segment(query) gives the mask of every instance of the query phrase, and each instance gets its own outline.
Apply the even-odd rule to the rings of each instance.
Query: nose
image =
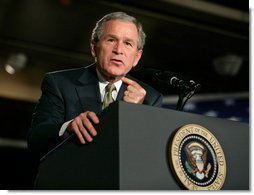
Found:
[[[122,54],[123,52],[123,42],[122,44],[119,40],[118,42],[116,42],[114,46],[113,51],[115,54]]]

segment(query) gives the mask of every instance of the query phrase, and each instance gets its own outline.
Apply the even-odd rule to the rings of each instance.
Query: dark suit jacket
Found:
[[[98,114],[102,111],[101,106],[102,106],[96,69],[94,64],[89,66],[80,68],[47,73],[44,78],[41,86],[42,94],[35,109],[32,120],[31,128],[28,134],[28,147],[40,156],[44,154],[62,141],[64,139],[58,135],[61,127],[63,123],[74,118],[84,111],[93,111]],[[162,95],[150,86],[130,76],[126,76],[136,81],[146,90],[147,94],[143,104],[155,106],[161,106],[162,99]],[[124,83],[121,87],[117,97],[117,100],[121,101],[125,90],[127,89]]]

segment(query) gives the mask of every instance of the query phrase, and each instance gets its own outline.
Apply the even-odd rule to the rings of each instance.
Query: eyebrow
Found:
[[[104,37],[106,38],[110,37],[113,38],[118,39],[118,37],[114,35],[110,34],[109,34]],[[136,42],[132,39],[130,38],[124,38],[124,41],[128,41],[134,43]]]

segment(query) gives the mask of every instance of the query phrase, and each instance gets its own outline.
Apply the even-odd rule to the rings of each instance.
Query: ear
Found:
[[[143,51],[144,50],[138,50],[136,56],[136,58],[134,60],[133,67],[135,67],[138,63],[142,55]]]
[[[92,56],[95,58],[96,56],[96,42],[95,44],[94,42],[90,44],[90,48]]]

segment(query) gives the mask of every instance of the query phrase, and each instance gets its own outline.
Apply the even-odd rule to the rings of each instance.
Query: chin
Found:
[[[121,70],[118,69],[120,68],[114,68],[108,71],[109,75],[117,77],[121,77],[125,75],[126,74],[125,71]]]

